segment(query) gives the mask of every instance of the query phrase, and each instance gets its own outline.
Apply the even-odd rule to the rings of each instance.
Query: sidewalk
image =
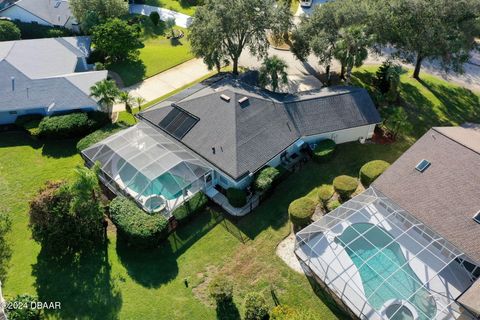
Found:
[[[128,92],[133,96],[139,96],[144,98],[147,102],[155,99],[184,86],[194,81],[211,73],[201,59],[193,59],[158,74],[132,86],[121,89]],[[125,108],[123,104],[116,104],[113,108],[113,112],[123,111]]]

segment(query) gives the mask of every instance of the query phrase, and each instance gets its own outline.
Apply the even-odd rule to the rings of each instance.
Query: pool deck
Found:
[[[393,238],[399,237],[399,244],[406,260],[420,281],[434,298],[437,304],[437,308],[441,306],[449,306],[444,310],[437,310],[436,319],[455,319],[463,312],[454,300],[470,286],[471,282],[457,263],[451,263],[445,267],[444,263],[432,253],[437,250],[432,244],[428,243],[411,229],[403,234],[399,234],[399,230],[391,226],[384,218],[389,212],[379,213],[385,208],[371,204],[351,216],[347,221],[336,225],[324,236],[320,233],[309,240],[308,245],[300,245],[295,252],[323,282],[337,294],[353,312],[363,319],[382,319],[379,313],[369,303],[365,294],[361,278],[357,268],[342,245],[335,243],[335,237],[341,235],[346,228],[355,223],[369,223],[377,225],[390,233]]]

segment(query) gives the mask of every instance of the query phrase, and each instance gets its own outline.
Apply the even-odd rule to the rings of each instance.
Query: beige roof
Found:
[[[457,300],[464,306],[478,315],[480,315],[480,279],[479,279]]]
[[[435,127],[434,130],[441,133],[446,136],[453,140],[478,153],[480,153],[480,124],[466,123],[461,126],[457,127]]]
[[[433,128],[424,135],[375,181],[373,186],[438,233],[478,263],[480,262],[480,224],[474,221],[473,217],[480,209],[480,153],[474,150],[477,144],[478,132],[475,126],[462,128]],[[416,165],[423,159],[427,160],[432,164],[422,173],[416,170]]]

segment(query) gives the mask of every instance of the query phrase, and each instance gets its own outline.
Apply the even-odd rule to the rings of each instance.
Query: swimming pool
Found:
[[[342,245],[359,271],[364,291],[370,305],[379,312],[388,301],[406,301],[415,308],[418,314],[418,319],[429,320],[434,318],[437,311],[436,302],[427,290],[423,288],[422,284],[408,263],[399,244],[393,240],[392,236],[382,228],[369,223],[355,223],[345,229],[343,233],[335,239],[336,243]],[[399,312],[395,315],[394,320],[402,320],[413,319],[408,312]],[[358,237],[361,233],[363,236]]]
[[[119,169],[118,174],[123,183],[130,189],[136,193],[146,197],[154,195],[162,195],[168,200],[172,200],[181,196],[183,188],[188,188],[189,183],[180,177],[167,172],[153,180],[150,180],[141,173],[136,170],[133,166],[121,159],[117,164],[117,168]]]

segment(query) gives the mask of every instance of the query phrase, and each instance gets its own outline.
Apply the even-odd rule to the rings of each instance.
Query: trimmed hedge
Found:
[[[333,182],[333,186],[335,190],[343,200],[346,200],[350,198],[353,193],[354,193],[358,186],[358,181],[357,179],[350,176],[345,175],[341,175],[341,176],[336,177]]]
[[[233,188],[228,188],[226,191],[226,195],[229,202],[233,207],[240,208],[246,205],[247,201],[247,196],[245,190]]]
[[[330,200],[334,193],[334,189],[332,185],[323,185],[319,187],[317,193],[319,201],[324,207],[328,201],[329,200]]]
[[[363,185],[367,187],[383,173],[390,165],[388,162],[381,160],[374,160],[365,164],[361,167],[359,175],[361,181]]]
[[[263,169],[262,169],[257,176],[254,182],[254,186],[255,190],[262,192],[265,192],[271,189],[276,181],[279,177],[280,176],[280,172],[277,168],[271,167],[267,167]]]
[[[83,136],[105,125],[109,120],[108,114],[101,112],[95,111],[93,112],[76,112],[63,115],[49,116],[43,118],[40,122],[38,128],[38,136],[45,138],[71,138]]]
[[[77,149],[79,152],[84,150],[89,147],[122,130],[126,128],[126,126],[120,123],[112,123],[114,124],[109,124],[89,134],[77,142]]]
[[[149,248],[158,246],[168,235],[168,222],[166,218],[161,215],[149,215],[142,210],[132,201],[124,197],[117,197],[110,202],[110,216],[113,222],[116,226],[119,237],[129,245],[142,248]]]
[[[335,151],[336,145],[334,141],[329,139],[325,139],[325,140],[320,141],[313,151],[313,159],[316,161],[321,163],[330,160],[333,156]]]
[[[22,22],[17,20],[13,22],[20,30],[22,39],[28,39],[49,38],[62,36],[63,37],[74,35],[72,32],[65,28],[52,27],[41,25],[37,23],[30,23]]]
[[[198,192],[191,198],[186,202],[179,207],[174,210],[172,214],[178,222],[183,222],[188,220],[192,216],[205,209],[208,202],[207,196],[202,192]]]
[[[38,128],[39,124],[44,116],[41,114],[25,114],[27,115],[22,115],[18,116],[15,122],[15,124],[19,127],[24,129],[29,132],[32,136],[37,136],[39,131]]]
[[[328,212],[332,211],[341,206],[341,203],[337,200],[332,200],[328,202],[326,206]]]
[[[304,227],[310,224],[312,215],[314,214],[317,203],[311,199],[306,197],[302,197],[290,203],[288,210],[289,216],[293,224],[297,227]]]

